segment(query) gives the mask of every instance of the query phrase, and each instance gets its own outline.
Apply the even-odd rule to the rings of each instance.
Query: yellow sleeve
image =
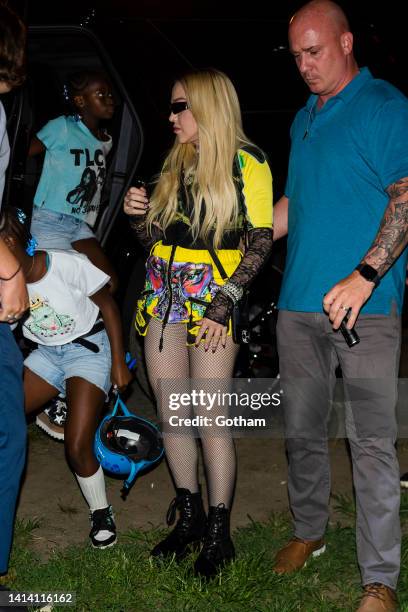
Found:
[[[247,211],[247,217],[249,228],[272,228],[273,204],[272,175],[268,163],[265,159],[261,161],[248,151],[241,149],[238,152],[243,184],[243,191],[244,201]]]

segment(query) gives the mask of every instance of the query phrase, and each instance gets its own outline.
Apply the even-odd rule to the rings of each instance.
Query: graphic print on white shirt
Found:
[[[23,335],[37,343],[50,346],[58,346],[66,344],[81,336],[85,335],[91,330],[99,315],[99,307],[89,298],[109,282],[109,276],[92,264],[86,256],[75,251],[48,250],[49,264],[47,272],[39,281],[27,284],[30,301],[30,316],[23,324]]]
[[[75,319],[69,315],[57,313],[51,305],[46,297],[42,297],[34,294],[30,299],[30,315],[25,324],[29,331],[36,336],[40,336],[47,338],[59,335],[62,336],[73,333],[75,329]]]

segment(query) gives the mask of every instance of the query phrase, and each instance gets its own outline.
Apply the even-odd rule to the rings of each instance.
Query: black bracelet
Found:
[[[143,224],[141,223],[146,223],[146,219],[145,216],[141,215],[129,215],[130,218],[129,219],[130,226],[136,228]]]
[[[0,277],[0,281],[6,282],[14,278],[18,273],[21,269],[22,267],[21,263],[20,263],[16,271],[8,278],[6,278]]]
[[[377,270],[368,264],[364,263],[360,263],[360,264],[356,266],[355,270],[357,270],[364,279],[372,283],[373,281],[375,289],[379,285],[381,278]]]

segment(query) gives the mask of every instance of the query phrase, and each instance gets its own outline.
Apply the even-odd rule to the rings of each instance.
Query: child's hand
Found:
[[[132,375],[127,366],[125,362],[124,358],[117,360],[113,359],[112,364],[111,375],[111,379],[112,383],[117,389],[121,393],[125,391],[128,385],[132,379]]]
[[[145,215],[149,206],[149,201],[145,187],[131,187],[125,196],[124,201],[124,213],[131,216],[136,215]]]

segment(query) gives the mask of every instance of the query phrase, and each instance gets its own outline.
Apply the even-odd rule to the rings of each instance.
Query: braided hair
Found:
[[[107,75],[102,71],[88,69],[74,72],[67,75],[63,88],[63,94],[65,102],[68,106],[72,114],[76,115],[78,109],[74,101],[75,96],[82,95],[88,86],[98,80],[108,81]]]

